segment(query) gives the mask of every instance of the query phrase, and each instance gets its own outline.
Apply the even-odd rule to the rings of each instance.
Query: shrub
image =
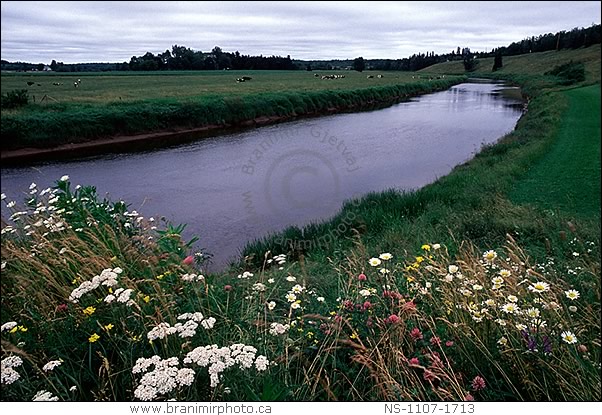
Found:
[[[551,75],[556,76],[560,79],[559,83],[563,85],[570,85],[575,83],[580,82],[585,80],[585,68],[583,62],[573,62],[572,60],[564,64],[555,67],[551,70],[545,73],[545,75]]]
[[[24,106],[28,104],[29,100],[26,89],[19,89],[10,91],[5,94],[2,94],[1,99],[1,108],[5,109],[9,109]]]

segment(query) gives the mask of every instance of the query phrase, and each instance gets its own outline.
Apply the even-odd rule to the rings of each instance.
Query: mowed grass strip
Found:
[[[601,204],[600,200],[601,148],[600,138],[601,130],[601,93],[599,84],[561,92],[567,98],[569,105],[562,119],[561,127],[553,148],[530,170],[525,178],[518,182],[511,194],[511,199],[517,203],[535,204],[546,209],[560,209],[578,214],[590,216],[600,215]]]

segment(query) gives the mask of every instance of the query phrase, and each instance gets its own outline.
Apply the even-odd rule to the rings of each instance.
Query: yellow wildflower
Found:
[[[96,333],[95,333],[89,337],[88,341],[91,343],[93,343],[100,339],[100,336]]]
[[[85,315],[91,316],[96,310],[96,308],[91,306],[90,306],[82,310]]]
[[[143,300],[146,304],[147,303],[150,301],[150,297],[151,296],[147,295],[143,297]]]
[[[21,325],[19,325],[18,328],[21,332],[25,332],[29,329]]]
[[[12,328],[9,332],[10,334],[11,332],[11,334],[16,332],[18,330],[18,326],[16,326]]]
[[[161,275],[157,275],[156,278],[159,280],[163,279],[165,275],[163,274],[159,274]]]
[[[105,324],[104,328],[106,331],[110,331],[114,326],[114,325],[110,323],[106,325]]]
[[[424,258],[422,256],[418,256],[414,259],[416,259],[416,263],[420,264],[420,263],[424,261]]]
[[[429,246],[431,245],[425,244],[421,246],[421,249],[426,251],[430,251],[431,247]]]

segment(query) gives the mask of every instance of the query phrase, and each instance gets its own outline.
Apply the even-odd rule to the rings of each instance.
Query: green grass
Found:
[[[512,201],[519,203],[536,204],[547,209],[563,210],[589,216],[600,215],[600,160],[601,156],[600,143],[600,117],[601,109],[599,84],[588,87],[572,89],[562,93],[568,101],[568,110],[563,118],[556,142],[542,160],[533,166],[525,176],[516,185],[510,195]]]
[[[40,104],[40,100],[45,94],[62,103],[108,104],[118,102],[135,102],[143,100],[159,100],[169,98],[184,100],[217,95],[227,97],[234,97],[273,92],[302,92],[335,90],[353,90],[376,86],[386,86],[418,82],[409,72],[383,72],[384,77],[367,79],[367,74],[353,71],[328,71],[324,72],[292,71],[168,71],[164,72],[115,72],[93,73],[4,73],[0,75],[2,91],[27,88],[30,96],[35,96],[37,105],[52,105],[53,101]],[[345,74],[345,79],[325,80],[314,77],[314,73],[327,74]],[[253,80],[237,84],[236,79],[243,76],[251,76]],[[73,84],[79,78],[82,82],[78,88],[74,88]],[[54,86],[53,82],[64,83],[60,86]],[[28,81],[37,83],[32,86],[27,85]]]
[[[503,57],[503,67],[493,74],[510,75],[541,75],[557,66],[570,61],[570,60],[583,62],[585,66],[586,77],[590,83],[600,82],[601,72],[600,60],[601,52],[601,45],[598,44],[585,48],[570,50],[550,51],[521,55]],[[447,62],[441,63],[424,69],[418,72],[436,74],[464,74],[465,72],[462,61]],[[489,58],[477,59],[478,65],[475,72],[478,74],[483,73],[490,73],[493,66],[493,57]]]

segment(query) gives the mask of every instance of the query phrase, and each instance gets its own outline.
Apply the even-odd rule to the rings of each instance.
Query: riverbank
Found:
[[[215,134],[233,129],[263,125],[291,120],[300,117],[311,117],[351,111],[359,111],[381,106],[391,105],[418,95],[444,90],[466,79],[464,76],[346,90],[325,90],[298,92],[286,91],[233,96],[202,96],[185,100],[169,99],[102,104],[51,104],[46,107],[34,107],[20,111],[2,111],[2,161],[21,162],[49,157],[66,157],[92,154],[96,151],[127,151],[161,145],[171,145],[192,140],[198,132],[203,135]]]

